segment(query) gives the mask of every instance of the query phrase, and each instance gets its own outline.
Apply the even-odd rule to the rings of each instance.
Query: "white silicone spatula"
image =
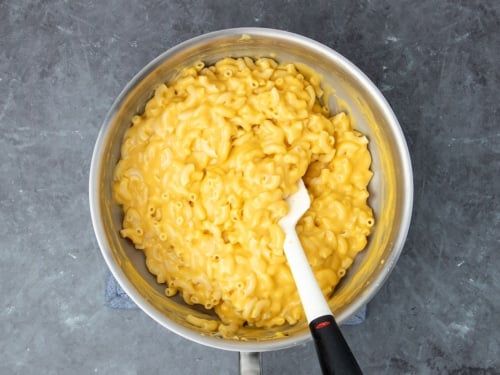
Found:
[[[311,205],[309,194],[302,180],[299,180],[297,192],[287,198],[287,202],[289,206],[289,213],[280,220],[279,224],[285,233],[284,250],[292,274],[303,306],[319,359],[323,374],[363,374],[337,324],[312,271],[304,252],[295,228],[298,221]]]

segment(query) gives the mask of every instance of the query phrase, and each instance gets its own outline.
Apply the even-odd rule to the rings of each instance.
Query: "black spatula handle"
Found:
[[[315,343],[316,350],[319,358],[321,368],[324,375],[354,375],[363,374],[353,354],[350,349],[332,315],[325,315],[312,320],[309,325],[310,330]]]

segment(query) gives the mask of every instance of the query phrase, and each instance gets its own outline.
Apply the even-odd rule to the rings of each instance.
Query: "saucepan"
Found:
[[[211,334],[192,324],[188,316],[204,319],[218,319],[211,312],[195,306],[185,304],[180,297],[166,297],[164,289],[147,270],[143,253],[134,248],[131,242],[121,237],[119,232],[123,218],[122,209],[113,202],[112,193],[113,170],[120,156],[120,147],[124,133],[131,123],[131,117],[141,112],[158,84],[168,82],[183,68],[201,60],[208,65],[226,57],[270,57],[280,62],[304,64],[322,76],[324,85],[329,93],[329,106],[332,113],[343,111],[349,115],[355,128],[367,135],[372,159],[372,170],[374,174],[369,186],[370,195],[369,204],[373,209],[376,221],[365,250],[359,254],[328,302],[338,323],[342,324],[360,308],[371,300],[387,279],[402,250],[410,223],[413,198],[413,184],[411,162],[405,139],[398,121],[386,99],[366,75],[339,53],[309,38],[280,30],[260,28],[237,28],[211,32],[186,41],[166,51],[145,66],[125,87],[113,104],[104,121],[96,142],[90,170],[90,204],[93,227],[103,256],[111,272],[125,291],[142,310],[162,326],[179,335],[203,345],[241,353],[241,370],[254,371],[259,362],[257,353],[287,348],[307,342],[311,338],[306,320],[294,325],[267,329],[246,327],[235,337],[222,337]]]

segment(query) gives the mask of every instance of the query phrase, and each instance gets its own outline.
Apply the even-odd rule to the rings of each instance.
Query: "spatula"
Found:
[[[338,326],[310,267],[295,229],[297,222],[309,208],[311,204],[309,194],[302,179],[298,181],[298,191],[287,198],[287,202],[289,206],[289,213],[280,220],[279,224],[285,233],[284,249],[290,269],[296,284],[314,342],[323,374],[347,375],[352,374],[363,374],[355,358],[343,336]]]

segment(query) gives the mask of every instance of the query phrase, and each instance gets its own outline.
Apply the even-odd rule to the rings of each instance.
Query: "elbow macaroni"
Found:
[[[255,60],[244,58],[225,58],[208,67],[201,62],[184,70],[174,82],[158,86],[152,99],[147,102],[143,115],[134,116],[122,144],[121,157],[115,169],[113,191],[116,202],[122,205],[124,213],[122,235],[145,253],[147,266],[160,283],[165,283],[167,297],[181,293],[187,304],[200,304],[215,311],[222,320],[218,332],[233,331],[245,324],[264,327],[295,323],[305,316],[283,251],[284,234],[277,222],[289,211],[284,198],[295,192],[297,181],[303,177],[312,199],[312,205],[296,226],[308,259],[325,295],[329,296],[356,256],[364,247],[374,222],[372,211],[367,204],[371,157],[367,147],[367,138],[351,128],[348,117],[342,112],[330,118],[320,103],[322,92],[318,76],[305,78],[293,64],[279,64],[272,59],[262,58]],[[210,332],[218,328],[210,323]],[[203,324],[192,318],[195,325]]]

